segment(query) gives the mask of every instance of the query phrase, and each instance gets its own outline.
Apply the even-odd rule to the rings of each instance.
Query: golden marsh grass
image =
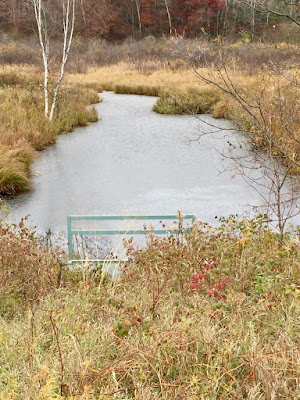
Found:
[[[0,69],[0,151],[2,156],[0,160],[0,194],[14,194],[28,190],[30,186],[30,164],[36,154],[35,150],[41,150],[46,146],[55,143],[58,134],[62,132],[69,132],[76,126],[83,126],[98,119],[96,111],[92,109],[88,110],[87,105],[98,101],[97,92],[91,88],[78,85],[75,89],[65,84],[61,91],[55,118],[52,122],[44,118],[44,102],[42,82],[42,77],[39,72],[28,66],[7,66]]]

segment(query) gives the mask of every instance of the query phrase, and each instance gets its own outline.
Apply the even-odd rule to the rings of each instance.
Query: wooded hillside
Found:
[[[152,35],[156,36],[174,34],[180,34],[186,37],[205,36],[215,37],[220,36],[232,36],[249,35],[249,38],[260,37],[264,34],[272,37],[276,29],[284,22],[289,22],[288,26],[292,26],[292,20],[288,16],[297,15],[297,4],[292,5],[285,1],[268,1],[263,4],[256,1],[230,0],[77,0],[77,34],[87,37],[99,37],[111,40],[121,40],[127,37],[137,38]],[[35,25],[31,0],[0,0],[0,32],[7,32],[18,37],[32,34],[35,29]],[[52,9],[52,15],[62,11],[62,2],[58,0],[44,0],[45,7]],[[52,21],[55,26],[53,30],[53,36],[57,35],[57,24]],[[280,11],[276,14],[267,11],[274,10]],[[253,10],[252,6],[257,4],[257,11]],[[264,12],[259,11],[263,5]]]

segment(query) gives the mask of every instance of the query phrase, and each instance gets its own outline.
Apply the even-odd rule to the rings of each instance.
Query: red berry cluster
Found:
[[[190,290],[205,290],[208,295],[212,297],[220,298],[226,286],[229,282],[229,278],[227,276],[222,278],[217,278],[216,282],[212,284],[212,270],[218,265],[216,259],[210,262],[206,262],[202,265],[201,272],[193,276],[192,275],[192,280],[190,284]]]
[[[192,283],[191,281],[190,288],[193,289],[200,290],[200,286],[198,284],[199,280],[206,280],[206,275],[202,274],[204,273],[199,273],[198,275],[194,275],[192,278]]]

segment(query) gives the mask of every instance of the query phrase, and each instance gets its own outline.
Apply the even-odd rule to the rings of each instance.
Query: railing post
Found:
[[[68,251],[69,255],[73,253],[72,233],[72,219],[69,215],[67,218],[67,235],[68,241]]]

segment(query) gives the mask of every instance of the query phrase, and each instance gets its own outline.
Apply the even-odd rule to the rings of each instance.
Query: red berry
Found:
[[[200,290],[200,286],[199,288],[198,284],[194,283],[191,283],[190,286],[191,289],[194,290]]]
[[[198,282],[198,277],[197,276],[193,276],[193,280],[195,284],[196,283]]]

